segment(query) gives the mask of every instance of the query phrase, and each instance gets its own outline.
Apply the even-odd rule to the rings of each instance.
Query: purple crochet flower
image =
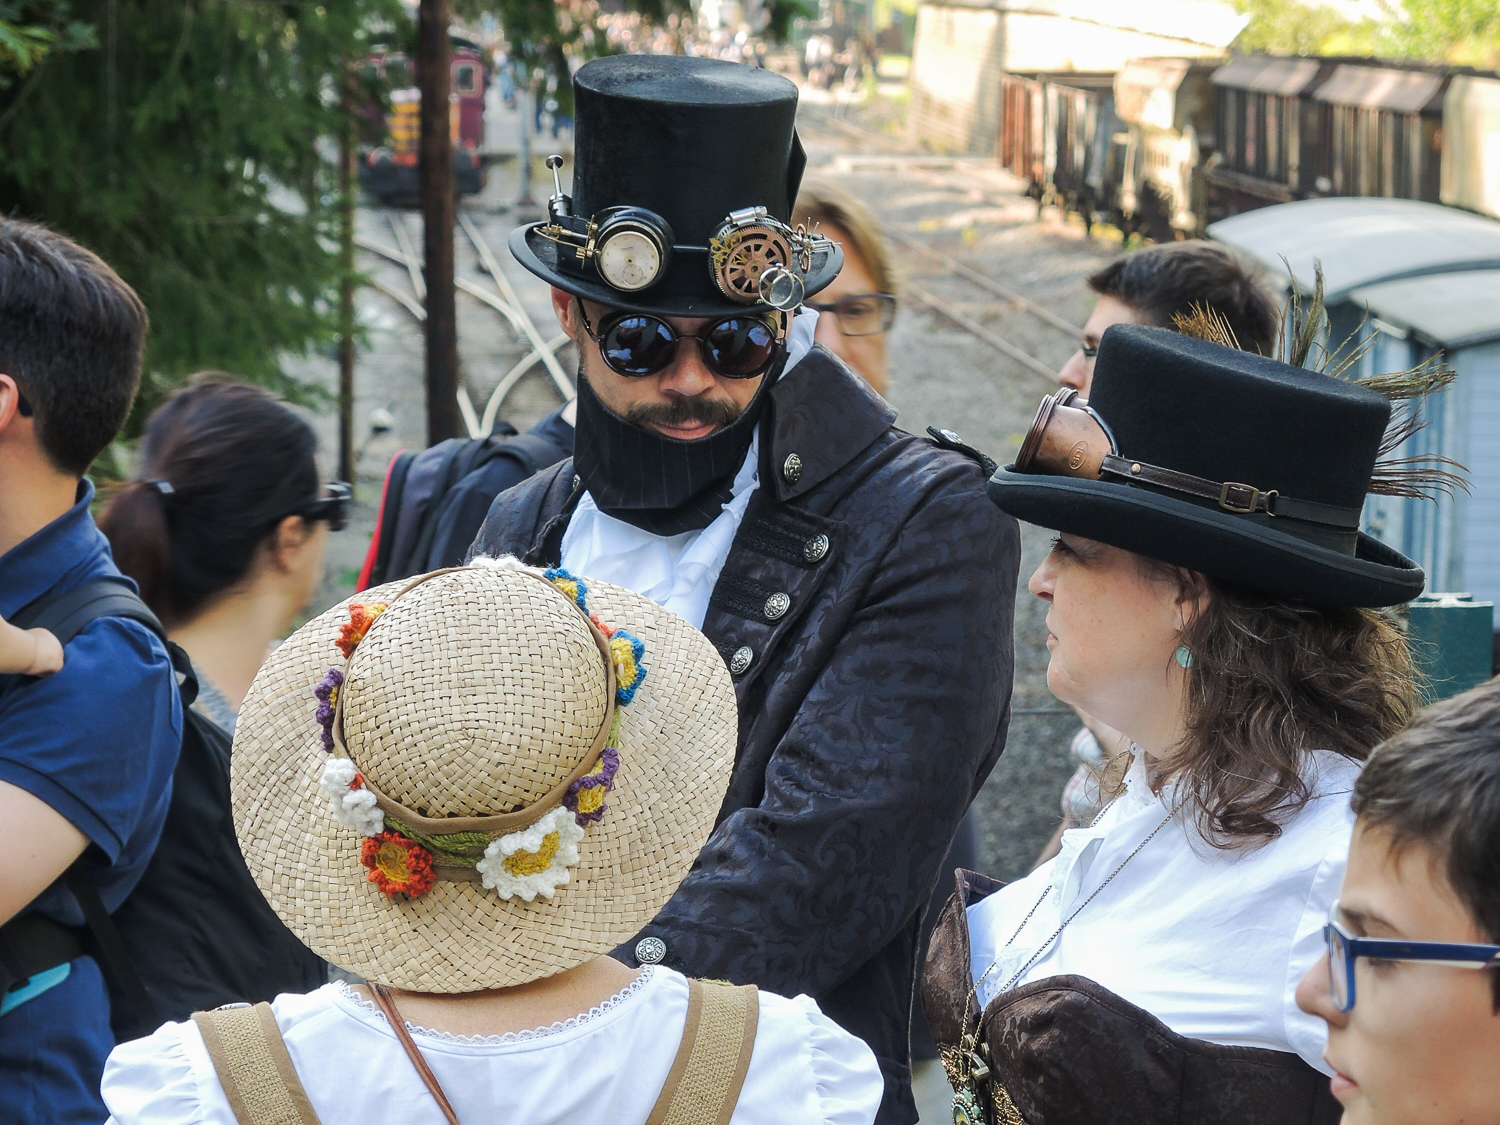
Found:
[[[332,729],[337,698],[337,690],[344,684],[344,674],[339,668],[330,668],[312,692],[319,702],[316,711],[316,719],[322,729],[321,736],[322,745],[325,752],[331,752],[334,745]]]
[[[603,799],[604,793],[612,790],[614,777],[619,767],[619,753],[615,747],[605,747],[602,752],[599,763],[591,771],[572,783],[562,800],[563,806],[574,813],[576,823],[581,827],[600,822],[608,808]]]

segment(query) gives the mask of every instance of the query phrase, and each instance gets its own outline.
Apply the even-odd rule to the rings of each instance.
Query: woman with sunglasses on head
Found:
[[[348,486],[320,484],[314,431],[308,423],[266,391],[215,374],[175,394],[149,418],[139,450],[138,479],[116,493],[99,520],[120,570],[138,583],[142,598],[193,662],[198,688],[174,776],[171,803],[158,849],[139,885],[114,918],[158,1019],[184,1019],[192,1010],[315,988],[326,980],[326,966],[290,933],[257,892],[240,855],[229,813],[229,747],[241,704],[265,658],[302,613],[321,579],[329,532],[347,524]],[[153,1028],[117,992],[111,1016],[119,1040],[145,1034]]]
[[[994,1122],[1246,1125],[1337,1122],[1340,1109],[1327,1090],[1323,1023],[1297,1009],[1294,987],[1323,950],[1322,929],[1338,889],[1352,829],[1349,796],[1364,757],[1410,717],[1415,693],[1404,635],[1380,608],[1410,600],[1424,587],[1421,569],[1358,530],[1364,495],[1389,483],[1376,462],[1392,409],[1374,389],[1161,328],[1119,325],[1105,331],[1087,406],[1069,389],[1047,397],[1016,459],[990,481],[990,497],[1007,512],[1060,533],[1029,586],[1048,606],[1049,688],[1130,738],[1133,756],[1121,795],[1089,825],[1064,833],[1060,854],[1009,886],[963,871],[937,930],[923,980],[924,1001],[963,1109]]]

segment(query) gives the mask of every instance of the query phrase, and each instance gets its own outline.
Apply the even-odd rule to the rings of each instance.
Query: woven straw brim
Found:
[[[648,673],[631,704],[620,708],[620,765],[603,822],[588,826],[577,864],[551,898],[503,899],[478,883],[440,881],[421,897],[387,896],[368,881],[360,857],[363,836],[335,820],[317,780],[326,759],[311,691],[330,666],[343,664],[330,640],[348,616],[347,601],[314,618],[279,647],[259,672],[240,713],[233,747],[232,804],[237,836],[252,875],[274,910],[309,948],[331,962],[373,981],[413,991],[456,993],[521,984],[578,966],[630,939],[659,912],[689,870],[712,829],[733,767],[737,729],[736,699],[728,672],[709,640],[676,615],[623,588],[588,580],[588,609],[600,619],[645,641]],[[365,591],[352,600],[368,603],[389,599],[408,584],[401,581]],[[411,695],[423,697],[424,681],[414,672]],[[538,598],[554,596],[538,582]]]

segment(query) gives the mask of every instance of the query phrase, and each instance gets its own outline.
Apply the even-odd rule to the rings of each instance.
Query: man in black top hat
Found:
[[[814,996],[825,1012],[872,1046],[887,1080],[880,1121],[902,1125],[917,1120],[909,1083],[908,1038],[920,915],[959,820],[1002,750],[1009,712],[1018,526],[984,500],[985,469],[951,434],[930,442],[894,428],[895,412],[842,362],[811,342],[817,313],[799,307],[838,273],[839,246],[799,228],[790,212],[806,161],[795,133],[796,86],[777,74],[713,60],[623,55],[591,62],[576,75],[577,157],[571,201],[558,187],[547,220],[516,231],[510,248],[522,264],[551,283],[559,322],[582,347],[575,456],[498,497],[473,548],[626,585],[698,624],[719,649],[735,681],[741,714],[738,762],[716,828],[679,892],[637,941],[617,953],[630,964],[663,962],[690,974]]]

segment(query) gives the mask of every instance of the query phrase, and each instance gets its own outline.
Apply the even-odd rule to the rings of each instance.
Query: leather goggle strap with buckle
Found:
[[[1215,501],[1223,510],[1238,514],[1266,514],[1273,517],[1293,519],[1356,531],[1360,525],[1361,509],[1295,499],[1281,495],[1277,490],[1263,491],[1251,485],[1233,482],[1217,482],[1190,474],[1109,454],[1105,456],[1099,470],[1101,476],[1108,475],[1146,483],[1169,490]]]

